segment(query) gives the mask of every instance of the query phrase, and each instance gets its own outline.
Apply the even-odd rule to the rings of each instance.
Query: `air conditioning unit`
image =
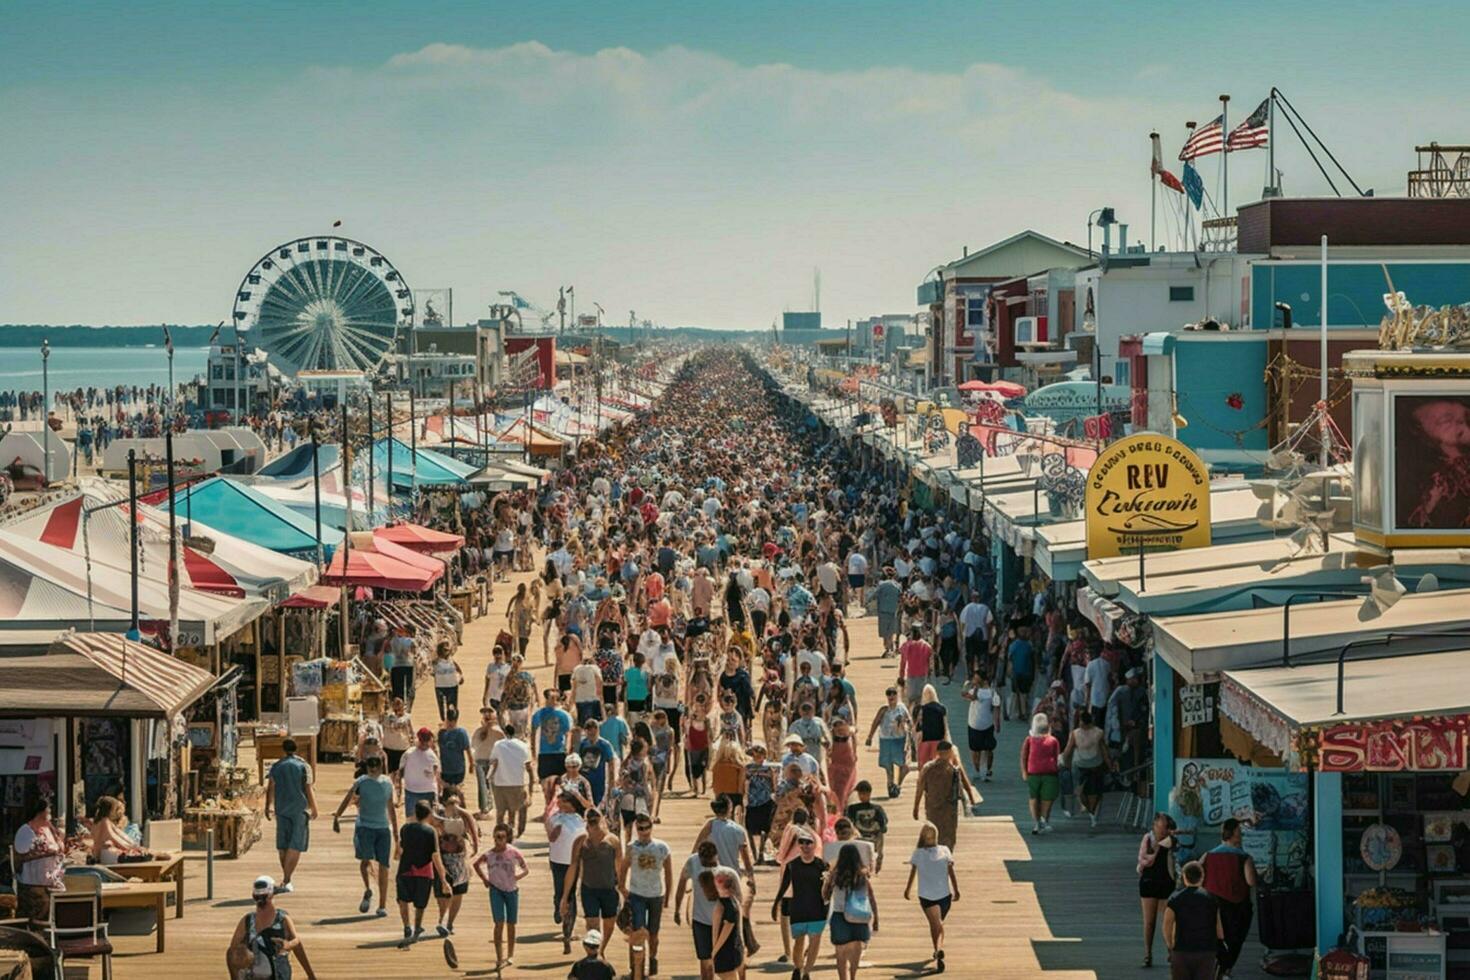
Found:
[[[1048,318],[1044,316],[1028,316],[1018,318],[1014,324],[1014,343],[1018,346],[1049,346]]]

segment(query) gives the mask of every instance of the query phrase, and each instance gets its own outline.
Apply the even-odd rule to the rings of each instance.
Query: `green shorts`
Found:
[[[1034,774],[1026,777],[1030,799],[1052,802],[1058,798],[1060,790],[1060,782],[1057,773],[1049,774]]]

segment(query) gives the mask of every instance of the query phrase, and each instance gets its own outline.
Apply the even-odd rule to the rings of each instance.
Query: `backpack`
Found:
[[[863,889],[853,889],[846,892],[842,912],[843,916],[850,924],[866,924],[872,920],[872,907],[868,887],[865,881]]]

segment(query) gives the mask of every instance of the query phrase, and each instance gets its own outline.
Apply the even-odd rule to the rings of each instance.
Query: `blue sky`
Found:
[[[1431,3],[1402,8],[1356,2],[1200,5],[1065,3],[791,3],[691,4],[257,3],[10,3],[0,8],[0,195],[10,232],[0,244],[0,322],[211,322],[225,316],[240,275],[276,241],[320,232],[340,217],[346,232],[384,251],[415,287],[454,287],[456,320],[472,316],[507,288],[548,304],[562,283],[624,319],[629,308],[664,322],[755,328],[810,302],[812,267],[821,267],[826,320],[912,310],[914,285],[933,265],[1027,227],[1080,242],[1089,210],[1112,204],[1137,238],[1148,234],[1147,131],[1159,128],[1171,159],[1190,119],[1212,119],[1220,92],[1231,92],[1234,119],[1248,113],[1274,83],[1286,92],[1364,186],[1401,193],[1415,141],[1470,142],[1461,53],[1470,7]],[[1309,159],[1279,132],[1278,162],[1291,195],[1325,191]],[[1255,198],[1265,172],[1261,150],[1232,159],[1232,202]],[[1213,191],[1219,181],[1212,162],[1202,169]]]

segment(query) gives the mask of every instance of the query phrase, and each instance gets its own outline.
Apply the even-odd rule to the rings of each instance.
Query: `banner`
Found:
[[[1448,771],[1459,772],[1468,768],[1467,735],[1470,731],[1470,715],[1415,719],[1402,719],[1340,725],[1322,729],[1318,742],[1318,766],[1321,771],[1356,772]]]
[[[1089,560],[1138,553],[1140,548],[1150,551],[1170,551],[1209,546],[1211,542],[1210,491],[1207,469],[1200,459],[1179,441],[1156,433],[1141,433],[1120,440],[1103,449],[1088,473],[1085,499],[1087,553]]]
[[[1309,795],[1307,774],[1258,768],[1228,759],[1185,759],[1175,760],[1176,788],[1171,797],[1170,815],[1177,821],[1180,846],[1175,859],[1181,862],[1202,854],[1219,843],[1218,828],[1230,816],[1248,823],[1241,846],[1255,859],[1258,872],[1267,882],[1296,887],[1305,880],[1306,828]]]

